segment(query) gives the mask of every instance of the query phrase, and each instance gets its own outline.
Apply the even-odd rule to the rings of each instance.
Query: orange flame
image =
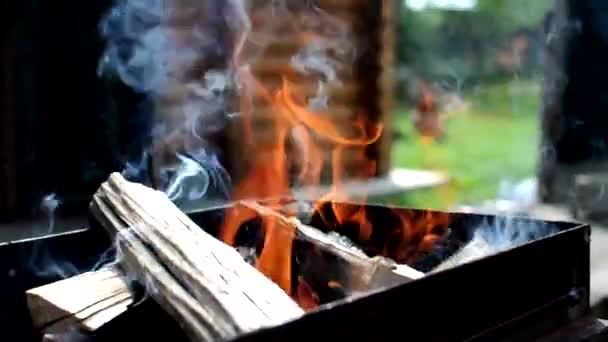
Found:
[[[290,194],[290,171],[295,165],[298,184],[302,186],[315,186],[319,184],[324,165],[326,146],[330,146],[331,155],[332,187],[330,192],[315,203],[315,211],[330,228],[338,229],[347,223],[353,223],[358,227],[357,242],[363,244],[371,240],[374,229],[363,202],[367,199],[359,198],[360,205],[343,204],[352,200],[346,190],[345,179],[349,177],[367,179],[376,175],[376,162],[367,156],[367,147],[380,139],[384,126],[366,121],[365,116],[361,114],[350,128],[335,124],[327,113],[314,112],[305,108],[306,98],[285,78],[280,88],[273,93],[249,78],[249,85],[253,85],[258,96],[268,103],[272,111],[272,136],[259,143],[253,136],[256,132],[250,126],[252,109],[249,102],[244,102],[245,128],[246,145],[243,151],[254,158],[247,174],[237,185],[233,194],[233,200],[263,199],[266,205],[279,205],[280,198]],[[270,278],[306,310],[315,309],[319,304],[319,299],[314,290],[302,277],[292,278],[292,250],[296,232],[294,227],[274,217],[262,215],[263,247],[256,261],[256,268]],[[430,250],[441,234],[432,230],[443,217],[410,217],[403,213],[400,217],[400,225],[389,234],[396,240],[386,242],[380,253],[400,261],[407,261],[420,252]],[[235,207],[227,210],[224,223],[220,230],[219,237],[228,244],[235,245],[237,235],[242,224],[259,216],[251,209]],[[341,286],[340,284],[329,281],[327,286]],[[357,170],[352,174],[346,174],[351,169]],[[347,162],[355,164],[352,168]],[[332,210],[321,210],[328,207]]]
[[[316,308],[320,303],[319,297],[315,293],[309,284],[301,277],[298,277],[298,285],[296,293],[296,299],[302,308],[308,311]]]
[[[256,264],[258,270],[267,276],[280,286],[286,293],[291,294],[291,279],[292,247],[295,236],[295,227],[282,224],[275,218],[269,217],[263,217],[263,226],[265,230],[265,235],[264,246]]]
[[[407,263],[412,261],[419,255],[431,251],[436,242],[440,239],[447,229],[449,218],[449,214],[441,212],[425,211],[421,212],[406,211],[397,213],[401,224],[399,228],[401,232],[401,238],[396,241],[400,242],[394,251],[385,251],[384,255],[394,259],[395,261]]]
[[[354,137],[346,137],[339,127],[329,120],[329,114],[309,111],[304,107],[305,99],[296,92],[294,86],[284,78],[281,88],[272,95],[263,87],[249,78],[249,85],[254,85],[257,95],[268,101],[273,111],[273,135],[268,144],[256,143],[252,137],[251,120],[247,115],[252,112],[248,102],[243,102],[246,127],[245,131],[246,141],[250,148],[247,152],[256,157],[248,173],[235,189],[232,199],[265,199],[290,194],[288,164],[295,162],[287,158],[287,139],[292,138],[295,142],[299,167],[297,178],[300,185],[318,185],[323,167],[323,150],[315,141],[320,138],[336,146],[332,153],[333,192],[324,199],[347,199],[340,196],[343,176],[343,154],[346,148],[353,149],[362,149],[359,158],[365,164],[362,173],[366,176],[374,176],[376,163],[367,161],[363,156],[364,148],[378,140],[382,133],[382,125],[372,125],[371,129],[362,116],[357,120],[353,127],[358,136]],[[256,265],[259,270],[278,284],[289,294],[302,299],[304,306],[312,305],[311,296],[304,295],[309,287],[300,280],[296,293],[292,293],[291,265],[292,245],[295,234],[293,228],[285,225],[270,217],[263,217],[262,226],[264,234],[264,246],[258,259]],[[227,211],[224,223],[218,236],[227,244],[234,245],[240,227],[243,223],[256,217],[253,211],[240,208],[232,208]],[[362,237],[369,237],[371,230],[364,211],[346,212],[335,202],[336,216],[358,221],[366,228],[362,230]]]

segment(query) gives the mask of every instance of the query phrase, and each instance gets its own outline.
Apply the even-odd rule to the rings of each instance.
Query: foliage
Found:
[[[385,199],[382,201],[413,207],[445,209],[455,204],[472,203],[495,197],[501,180],[520,180],[524,178],[534,176],[537,156],[539,93],[539,88],[536,82],[526,81],[515,81],[485,87],[469,93],[466,99],[470,107],[460,112],[450,114],[447,125],[447,137],[444,142],[428,144],[418,138],[412,127],[407,110],[400,110],[395,114],[394,128],[407,137],[393,142],[392,159],[393,166],[420,169],[432,169],[445,171],[453,179],[449,185],[438,189],[419,191]]]
[[[441,79],[449,77],[472,81],[485,77],[492,77],[498,72],[493,59],[497,50],[507,43],[510,36],[523,30],[538,31],[550,0],[478,0],[476,8],[470,11],[454,10],[446,10],[431,8],[420,11],[412,10],[403,4],[397,26],[397,59],[401,72],[398,78],[402,80],[410,78]]]
[[[413,207],[427,207],[445,209],[455,204],[473,203],[495,197],[501,180],[517,180],[534,176],[537,156],[539,97],[539,81],[518,79],[525,74],[505,74],[495,63],[497,51],[506,47],[513,35],[523,32],[539,32],[546,11],[551,4],[551,0],[478,0],[476,8],[471,11],[459,11],[434,8],[417,11],[403,6],[400,11],[397,30],[397,51],[399,98],[404,108],[407,101],[404,91],[413,80],[424,79],[440,85],[442,89],[462,95],[469,107],[459,112],[449,114],[446,141],[439,143],[423,143],[413,128],[409,109],[400,109],[395,116],[395,129],[402,138],[393,142],[392,163],[394,167],[401,167],[444,170],[453,179],[450,184],[441,188],[413,192],[386,199],[383,201]],[[527,77],[537,78],[539,64],[535,64]]]
[[[506,33],[511,32],[520,28],[529,28],[537,26],[541,23],[546,11],[552,2],[547,0],[479,0],[475,11],[481,16],[493,19],[492,30],[499,32]]]

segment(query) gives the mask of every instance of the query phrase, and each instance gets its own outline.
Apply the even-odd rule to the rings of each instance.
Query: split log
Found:
[[[94,332],[103,325],[123,313],[133,302],[133,297],[127,283],[119,272],[114,267],[93,272],[86,273],[26,291],[27,302],[34,327],[42,333],[57,334],[65,333],[75,327],[85,331]]]
[[[127,182],[120,174],[112,174],[94,196],[92,211],[108,231],[116,236],[121,257],[120,263],[139,280],[158,303],[181,324],[184,331],[195,341],[225,340],[262,328],[281,324],[299,317],[305,312],[276,285],[243,260],[236,250],[216,239],[197,226],[162,193],[139,184]]]
[[[379,256],[371,258],[358,248],[345,242],[345,238],[335,235],[329,235],[311,226],[305,224],[295,217],[288,217],[268,207],[263,206],[251,201],[242,201],[234,204],[255,211],[259,216],[274,217],[281,225],[291,226],[296,232],[296,239],[307,241],[322,250],[338,258],[343,269],[341,273],[348,279],[340,282],[345,287],[355,294],[398,285],[423,277],[425,274],[407,265],[398,264],[387,258]]]

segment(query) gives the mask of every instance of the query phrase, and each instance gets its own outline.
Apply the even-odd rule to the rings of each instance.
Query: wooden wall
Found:
[[[378,156],[378,173],[381,175],[387,175],[391,167],[391,148],[392,114],[395,108],[395,65],[396,61],[395,56],[395,31],[396,23],[395,19],[400,7],[398,1],[388,0],[390,1],[379,1],[382,5],[382,18],[380,34],[381,43],[380,73],[377,83],[380,90],[379,99],[381,117],[386,129],[377,146]]]
[[[319,0],[320,8],[347,28],[351,35],[349,39],[356,54],[350,65],[338,73],[341,84],[328,87],[329,109],[326,113],[341,130],[348,133],[358,115],[363,113],[368,121],[389,126],[390,113],[393,106],[393,90],[394,40],[393,17],[396,7],[394,0],[375,1],[359,0]],[[281,78],[286,75],[298,79],[294,83],[297,89],[310,97],[314,96],[317,85],[316,80],[301,79],[296,77],[290,65],[291,57],[303,47],[301,33],[293,29],[289,22],[285,22],[285,27],[280,23],[272,27],[276,32],[270,44],[252,65],[253,74],[266,89],[275,90],[280,86]],[[232,132],[230,137],[229,168],[236,181],[247,172],[247,168],[253,158],[264,158],[260,156],[245,156],[241,153],[243,144],[243,127],[237,126]],[[257,98],[253,102],[253,129],[256,139],[255,144],[264,144],[264,139],[272,139],[272,112],[265,100]],[[377,161],[377,174],[382,175],[388,172],[390,165],[390,135],[387,130],[380,140],[367,148],[366,153],[368,158]],[[252,11],[253,31],[262,31],[268,23],[270,13],[266,10],[253,7]],[[360,152],[348,150],[345,159],[347,170],[352,170],[351,174],[362,167],[357,156]],[[324,156],[327,163],[330,158],[330,146],[325,146]],[[324,180],[329,180],[331,169],[325,169]]]

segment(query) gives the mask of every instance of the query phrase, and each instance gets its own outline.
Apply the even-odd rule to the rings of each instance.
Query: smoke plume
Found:
[[[116,77],[136,91],[152,98],[155,104],[152,143],[142,160],[128,163],[125,176],[141,176],[151,165],[145,161],[152,154],[160,160],[155,185],[166,192],[182,209],[199,206],[201,201],[209,198],[226,199],[230,192],[230,177],[220,162],[218,151],[210,142],[209,136],[222,130],[229,121],[240,115],[242,110],[251,110],[250,106],[242,107],[239,103],[251,103],[250,98],[258,85],[250,71],[250,66],[274,40],[280,39],[285,28],[278,29],[279,22],[288,22],[290,29],[299,34],[304,32],[307,38],[303,47],[292,56],[291,65],[294,71],[318,81],[318,92],[308,103],[315,110],[325,110],[329,100],[325,93],[326,85],[339,82],[338,74],[346,67],[351,66],[355,56],[349,31],[344,23],[328,15],[308,1],[283,0],[279,1],[213,0],[199,1],[177,0],[118,0],[101,22],[101,32],[107,43],[99,68],[100,75]],[[254,29],[249,14],[252,6],[270,17]]]
[[[40,241],[33,241],[32,254],[29,259],[29,267],[36,276],[46,278],[54,278],[63,279],[78,274],[78,271],[72,263],[62,260],[52,255],[44,243]],[[37,233],[46,236],[56,234],[56,221],[57,211],[61,204],[61,201],[55,193],[50,193],[43,197],[40,204],[40,209],[47,218],[47,223],[43,231]]]
[[[30,270],[36,277],[52,279],[65,279],[87,271],[94,271],[112,264],[116,261],[116,255],[114,245],[99,256],[97,263],[90,269],[81,269],[61,256],[49,249],[45,238],[54,235],[64,233],[56,226],[58,214],[62,201],[54,192],[43,196],[40,205],[40,209],[46,217],[46,224],[38,231],[34,233],[44,238],[32,241],[32,253],[29,257],[29,261],[28,265]]]
[[[535,222],[531,220],[524,220],[520,218],[504,216],[505,217],[497,216],[493,222],[483,222],[480,226],[474,227],[472,239],[465,244],[462,248],[435,268],[433,272],[441,271],[467,263],[510,249],[514,248],[535,240],[557,233],[560,230],[554,225],[542,222]]]
[[[140,161],[128,163],[125,175],[137,175],[151,166],[146,161],[152,153],[158,160],[155,178],[155,184],[182,206],[193,205],[213,191],[214,195],[224,199],[228,195],[230,179],[219,161],[217,150],[209,142],[207,136],[221,130],[234,112],[234,98],[238,92],[237,66],[233,63],[239,51],[240,37],[249,25],[242,1],[203,1],[119,0],[101,21],[101,32],[107,43],[99,68],[100,75],[117,77],[134,90],[151,98],[154,103],[152,143]]]

